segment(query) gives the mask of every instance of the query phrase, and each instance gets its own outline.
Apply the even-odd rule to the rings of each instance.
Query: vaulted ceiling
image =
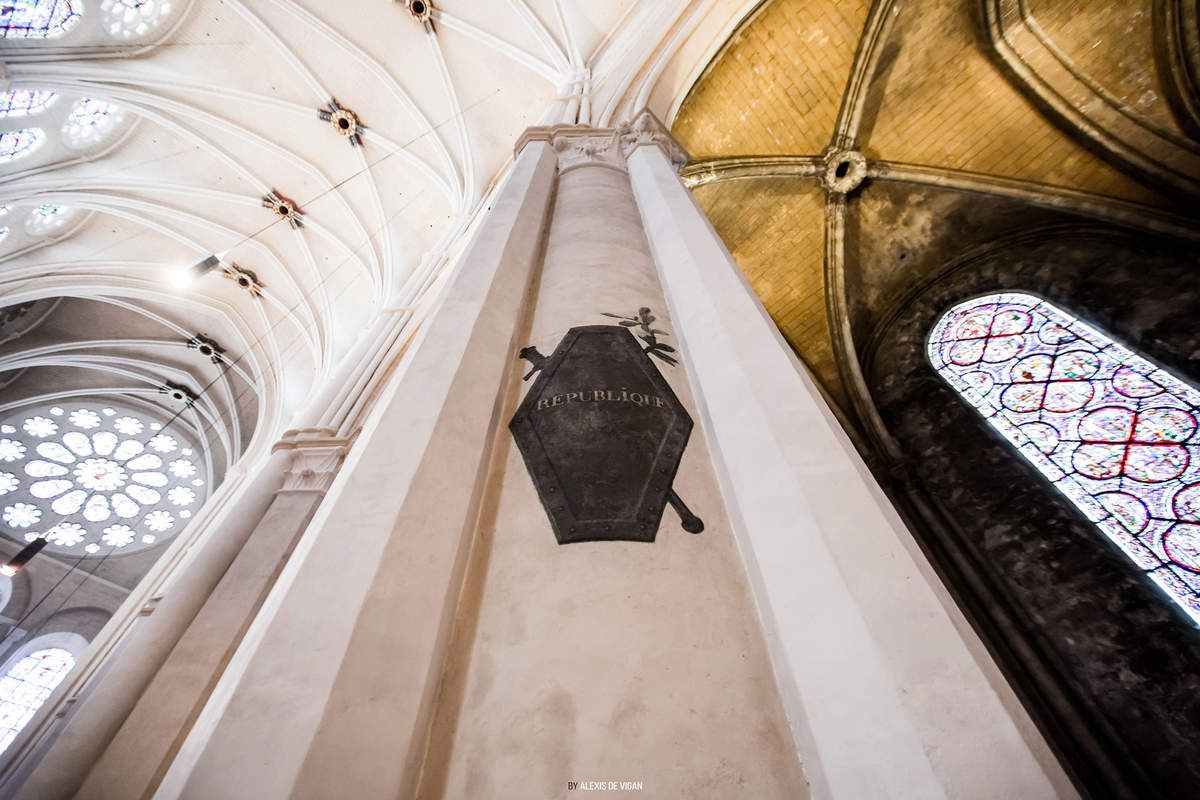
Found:
[[[748,16],[698,80],[672,119],[673,131],[694,158],[684,176],[780,328],[832,397],[851,416],[870,417],[869,401],[859,374],[858,354],[873,325],[905,292],[984,239],[1068,218],[1097,220],[1190,239],[1200,237],[1195,218],[1200,187],[1200,144],[1186,95],[1195,82],[1196,36],[1183,24],[1171,26],[1171,14],[1187,19],[1187,3],[1122,0],[1017,3],[1006,0],[863,0],[767,0]],[[843,151],[858,151],[866,159],[862,180],[835,186]]]
[[[52,136],[35,154],[0,166],[0,199],[11,234],[0,245],[0,286],[6,306],[38,300],[55,306],[37,351],[74,369],[86,354],[141,361],[138,385],[174,377],[200,397],[219,372],[210,412],[240,449],[264,453],[374,320],[389,317],[409,325],[462,244],[525,126],[555,122],[611,125],[646,104],[667,120],[694,158],[686,179],[792,344],[843,408],[853,408],[855,338],[918,271],[935,269],[930,244],[969,198],[992,197],[997,225],[1020,226],[1031,207],[1189,235],[1196,180],[1195,56],[1186,3],[1144,0],[1079,2],[754,0],[509,0],[505,3],[437,2],[424,22],[400,2],[365,0],[335,4],[278,0],[192,0],[129,22],[100,5],[83,13],[65,37],[5,40],[0,49],[11,87],[53,90],[61,97],[45,118],[0,119],[2,131],[43,123]],[[118,104],[122,120],[110,137],[72,149],[57,132],[80,97]],[[862,151],[867,181],[846,195],[823,182],[833,150]],[[40,368],[19,379],[8,376],[4,400],[15,405],[38,396],[66,374]],[[72,209],[52,231],[23,223],[44,203]],[[226,371],[186,346],[199,333],[224,347]],[[116,335],[64,323],[97,310]],[[189,282],[185,280],[210,253],[220,257],[218,267]],[[26,347],[14,339],[0,353],[17,365]]]
[[[202,333],[225,350],[219,381],[229,385],[210,410],[221,426],[237,433],[238,448],[264,452],[373,321],[385,316],[408,323],[459,248],[526,126],[559,122],[613,124],[647,101],[649,85],[679,85],[702,65],[748,5],[744,0],[698,0],[643,4],[628,0],[516,0],[484,4],[459,0],[436,2],[426,20],[399,1],[367,0],[334,3],[281,0],[199,0],[170,4],[153,0],[125,18],[121,3],[72,5],[79,14],[57,38],[6,39],[0,47],[10,88],[51,90],[60,96],[42,115],[0,119],[0,132],[42,125],[50,136],[32,155],[0,165],[0,203],[8,206],[9,237],[0,243],[0,292],[6,305],[71,297],[58,305],[37,346],[73,369],[89,357],[113,355],[136,362],[147,380],[174,379],[204,396],[215,373],[210,360],[187,348],[188,339]],[[117,104],[121,119],[111,135],[80,150],[62,141],[63,118],[81,97]],[[45,392],[56,379],[90,385],[59,370],[52,378],[11,380],[4,399],[17,405]],[[23,222],[46,205],[70,209],[54,232],[33,229]],[[26,345],[9,342],[3,351],[17,364]],[[202,275],[193,267],[214,253],[221,261]]]
[[[375,0],[149,0],[141,3],[22,0],[0,10],[0,90],[54,92],[46,107],[0,116],[0,135],[38,127],[40,140],[22,157],[6,159],[0,142],[0,414],[21,437],[22,411],[77,401],[100,410],[137,409],[174,427],[206,452],[211,486],[240,458],[261,459],[287,429],[309,425],[346,377],[385,328],[407,341],[510,161],[514,144],[527,126],[558,123],[615,125],[649,102],[664,114],[753,4],[747,0],[511,0],[486,3],[452,0],[420,4]],[[103,563],[103,576],[130,586],[153,560],[146,553]],[[352,433],[364,404],[339,401],[333,425]],[[21,26],[41,24],[33,7],[48,11],[63,27],[49,38]]]

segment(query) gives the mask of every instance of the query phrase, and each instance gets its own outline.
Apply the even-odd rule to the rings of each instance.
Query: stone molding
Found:
[[[627,156],[638,147],[652,145],[660,148],[677,172],[684,167],[691,158],[682,145],[675,139],[663,123],[649,109],[644,109],[635,115],[633,119],[623,124],[617,129],[620,136],[623,154]]]
[[[1024,94],[1045,107],[1070,128],[1075,138],[1087,142],[1161,186],[1194,195],[1200,192],[1200,147],[1182,137],[1163,130],[1101,87],[1088,75],[1082,72],[1047,36],[1022,0],[982,0],[986,29],[993,51],[1003,65],[1007,77]]]
[[[291,455],[290,465],[284,475],[280,492],[310,492],[323,493],[328,490],[341,465],[354,437],[341,437],[331,428],[306,428],[287,431],[273,447],[272,452],[288,451]]]
[[[536,126],[528,128],[518,140],[515,149],[518,154],[529,142],[544,141],[550,144],[557,156],[559,174],[587,165],[606,167],[626,172],[625,161],[629,154],[638,147],[652,145],[660,148],[678,171],[689,159],[687,152],[672,136],[669,131],[649,109],[643,109],[630,120],[615,128],[597,128],[579,125]]]
[[[865,156],[857,150],[828,148],[823,155],[825,168],[821,176],[823,184],[828,191],[837,195],[847,194],[859,187],[867,176],[868,168]]]

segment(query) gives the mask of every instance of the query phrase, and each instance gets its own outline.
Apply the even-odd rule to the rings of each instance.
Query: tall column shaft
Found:
[[[633,188],[687,359],[696,377],[703,426],[712,441],[715,463],[769,641],[792,728],[815,797],[1053,797],[1065,782],[1045,745],[943,589],[804,370],[785,343],[659,146],[637,148],[629,160]]]
[[[0,795],[40,800],[72,797],[119,729],[160,667],[205,602],[270,505],[287,465],[287,457],[278,454],[263,464],[255,476],[239,485],[236,499],[206,522],[213,532],[189,553],[125,634],[49,736],[49,744],[42,753],[33,752],[0,788]]]
[[[520,153],[490,212],[364,428],[329,493],[160,787],[160,796],[205,798],[396,797],[418,758],[429,711],[440,675],[440,666],[463,559],[477,508],[481,471],[496,429],[496,393],[506,369],[553,189],[553,156],[544,144],[533,143]]]
[[[153,793],[245,631],[324,496],[346,452],[349,441],[330,437],[325,430],[292,431],[276,449],[289,452],[292,461],[279,491],[251,535],[174,648],[90,773],[76,798],[146,797]]]
[[[307,526],[302,503],[272,516],[187,631],[90,778],[82,795],[235,800],[559,796],[572,781],[636,781],[653,797],[1050,797],[1063,784],[1049,753],[945,593],[820,397],[674,172],[687,157],[650,114],[617,129],[558,126],[527,131],[513,167]],[[159,737],[145,766],[118,774],[148,735]],[[237,628],[231,605],[258,610],[247,629]]]
[[[527,341],[557,367],[545,390],[533,376],[509,402],[504,419],[529,414],[539,440],[519,447],[505,430],[495,460],[495,505],[480,523],[479,549],[451,656],[418,797],[569,797],[568,781],[641,781],[649,797],[803,798],[806,784],[791,745],[764,644],[701,431],[693,428],[676,471],[656,463],[648,486],[624,482],[671,442],[654,438],[665,392],[650,390],[655,400],[639,405],[638,369],[658,372],[689,417],[695,414],[688,364],[675,358],[678,332],[667,309],[625,167],[624,134],[610,130],[563,128],[546,132],[558,154],[561,175]],[[704,524],[702,533],[689,533],[670,504],[659,517],[609,520],[597,540],[558,543],[556,532],[570,539],[571,529],[551,531],[547,509],[567,507],[582,515],[590,505],[611,502],[617,511],[624,491],[650,491],[662,480]],[[633,342],[637,358],[627,361],[606,347],[582,352],[592,332]],[[541,473],[535,486],[528,448],[542,446],[553,463],[554,478]],[[643,354],[646,335],[668,345],[670,361]],[[608,540],[605,535],[654,536],[652,541]],[[510,368],[524,374],[531,364],[521,360]],[[634,323],[644,307],[649,324]]]

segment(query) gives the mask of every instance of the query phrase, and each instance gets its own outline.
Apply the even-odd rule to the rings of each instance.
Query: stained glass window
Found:
[[[0,163],[12,161],[29,155],[40,147],[44,142],[46,138],[45,132],[40,128],[25,128],[0,134]]]
[[[52,692],[75,665],[75,658],[68,650],[53,647],[35,651],[18,660],[0,681],[0,752],[5,751],[22,729],[31,719]]]
[[[206,497],[206,485],[194,450],[180,434],[163,432],[161,424],[136,411],[105,406],[56,406],[38,411],[28,411],[0,425],[0,518],[7,532],[28,541],[45,537],[49,550],[87,556],[115,549],[124,553],[143,549],[179,532]]]
[[[102,0],[101,7],[105,27],[109,34],[116,38],[141,38],[152,32],[164,22],[169,15],[172,7],[170,0]]]
[[[946,313],[933,328],[927,354],[938,372],[1117,546],[1200,624],[1200,440],[1196,439],[1200,392],[1044,300],[1025,294],[995,294],[961,303]]]
[[[57,98],[56,93],[49,91],[26,89],[18,89],[0,94],[0,117],[21,117],[40,113],[50,107]]]
[[[119,108],[116,104],[90,98],[82,98],[75,103],[69,113],[62,129],[62,139],[65,144],[74,148],[80,148],[96,144],[108,136],[116,127],[122,116]]]
[[[60,37],[70,31],[79,21],[83,5],[81,0],[3,0],[0,4],[0,38],[15,39],[21,38],[48,39]]]
[[[42,203],[32,209],[25,225],[26,232],[33,236],[40,236],[48,234],[65,226],[74,216],[74,209],[54,203]]]

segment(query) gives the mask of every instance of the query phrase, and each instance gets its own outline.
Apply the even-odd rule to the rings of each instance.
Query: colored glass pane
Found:
[[[22,729],[32,718],[51,693],[75,665],[75,659],[69,651],[59,648],[46,648],[31,653],[18,660],[0,681],[0,752],[6,750]]]
[[[75,215],[73,208],[52,203],[43,203],[32,209],[25,223],[25,229],[28,234],[35,236],[42,236],[64,227]]]
[[[12,161],[29,155],[38,149],[44,142],[46,138],[45,132],[40,128],[26,128],[0,133],[0,163]]]
[[[169,18],[172,7],[170,0],[101,0],[101,9],[104,27],[112,37],[122,39],[131,39],[144,37],[153,32]]]
[[[964,302],[949,310],[933,328],[927,354],[940,375],[1194,620],[1200,623],[1200,443],[1197,439],[1200,391],[1132,352],[1105,335],[1038,297],[1016,293],[991,295]]]
[[[0,94],[0,117],[22,117],[40,113],[53,104],[57,96],[54,92],[28,89],[19,89]]]
[[[82,2],[78,0],[5,0],[0,6],[0,38],[15,39],[23,38],[42,39],[51,39],[66,35],[79,21],[82,10]]]
[[[179,532],[185,519],[204,502],[206,480],[196,477],[202,468],[191,456],[191,447],[180,450],[177,436],[153,432],[163,426],[134,411],[79,406],[28,411],[0,426],[0,459],[7,467],[0,471],[0,518],[9,533],[29,541],[39,537],[47,538],[50,550],[92,554],[104,549],[137,549]]]
[[[122,115],[118,106],[112,103],[91,98],[81,98],[72,107],[62,128],[62,140],[67,146],[78,149],[96,144],[104,140],[117,127]]]

